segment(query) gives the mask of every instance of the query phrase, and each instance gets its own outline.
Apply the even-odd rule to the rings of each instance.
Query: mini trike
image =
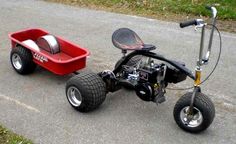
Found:
[[[150,101],[159,104],[165,101],[166,86],[170,83],[178,83],[185,80],[187,76],[194,80],[193,91],[185,94],[177,101],[173,112],[174,118],[178,126],[184,130],[193,133],[198,133],[208,128],[212,122],[215,116],[215,108],[213,103],[210,98],[201,92],[200,84],[202,84],[201,77],[202,66],[207,64],[210,56],[214,32],[215,28],[219,32],[215,25],[216,23],[216,19],[217,11],[215,7],[206,7],[212,12],[212,20],[211,24],[207,24],[201,19],[197,19],[180,23],[180,27],[182,28],[193,25],[202,30],[200,47],[199,56],[195,70],[195,73],[185,67],[184,63],[168,59],[161,55],[160,54],[151,52],[153,50],[157,48],[153,45],[149,44],[145,44],[135,32],[127,28],[122,28],[115,31],[112,36],[112,41],[115,47],[121,49],[123,56],[116,64],[114,70],[105,70],[97,74],[89,72],[76,75],[69,80],[66,85],[66,96],[72,107],[81,112],[88,112],[95,109],[102,104],[105,99],[108,92],[114,92],[124,87],[135,90],[138,97],[145,101]],[[203,55],[205,30],[206,25],[211,25],[212,27],[207,51],[204,57]],[[126,51],[132,51],[129,53]],[[159,63],[155,62],[158,60]]]

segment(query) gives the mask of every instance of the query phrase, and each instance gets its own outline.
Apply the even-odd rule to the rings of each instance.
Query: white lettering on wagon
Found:
[[[48,59],[41,55],[37,53],[33,53],[33,57],[37,60],[43,63],[46,62],[48,62]]]

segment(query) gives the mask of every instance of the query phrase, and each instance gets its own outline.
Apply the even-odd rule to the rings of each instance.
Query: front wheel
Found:
[[[194,101],[192,114],[188,114],[188,112],[190,105],[191,101],[192,93],[187,93],[180,98],[177,102],[174,108],[173,114],[174,116],[174,118],[178,126],[184,130],[193,133],[197,133],[203,131],[209,127],[213,120],[215,115],[215,109],[214,105],[210,99],[205,95],[202,93],[198,92],[197,94],[196,92],[196,96]]]
[[[88,112],[95,109],[103,103],[106,97],[106,87],[101,77],[94,73],[82,73],[73,77],[67,82],[66,87],[66,94],[68,101],[71,105],[72,107],[81,112]]]

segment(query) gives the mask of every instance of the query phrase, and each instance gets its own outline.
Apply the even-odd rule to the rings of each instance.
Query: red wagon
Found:
[[[9,34],[9,38],[11,39],[11,46],[12,48],[10,60],[13,67],[18,73],[23,74],[27,74],[33,72],[37,64],[54,73],[59,75],[63,75],[71,73],[81,69],[86,66],[86,57],[90,54],[87,50],[76,45],[66,40],[61,38],[62,37],[54,36],[57,42],[52,43],[52,47],[56,45],[60,49],[56,54],[46,50],[44,47],[51,47],[45,43],[40,47],[36,46],[37,42],[42,37],[49,35],[47,31],[40,29],[28,29]],[[48,36],[48,38],[53,38],[53,36]],[[31,42],[29,43],[26,42]]]

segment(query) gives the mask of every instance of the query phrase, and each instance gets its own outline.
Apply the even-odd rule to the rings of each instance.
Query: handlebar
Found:
[[[187,27],[191,25],[197,25],[197,21],[194,19],[195,20],[191,20],[183,22],[180,23],[180,27],[182,28]]]
[[[206,6],[206,9],[210,10],[212,14],[212,18],[216,18],[217,14],[217,11],[215,7],[211,6]]]
[[[212,28],[209,41],[208,48],[207,52],[204,58],[203,57],[203,61],[204,61],[208,62],[211,52],[212,43],[213,39],[214,32],[214,28]],[[209,10],[211,10],[212,16],[212,24],[214,27],[216,23],[217,9],[215,7],[211,6],[207,6],[205,7]]]
[[[207,64],[208,61],[211,53],[211,50],[213,38],[214,32],[214,28],[212,28],[209,41],[208,48],[204,58],[203,57],[204,38],[205,34],[205,27],[207,24],[201,19],[193,19],[195,20],[191,20],[183,22],[180,23],[180,27],[182,28],[187,27],[193,25],[195,25],[196,28],[202,28],[202,32],[200,48],[198,64],[198,66],[200,66],[204,64]],[[212,15],[212,20],[211,25],[214,25],[215,27],[216,21],[217,11],[215,7],[211,6],[206,6],[206,9],[210,10]]]
[[[191,20],[183,22],[180,23],[180,27],[182,28],[187,27],[193,25],[199,25],[205,22],[202,21],[204,20],[198,19],[193,19],[195,20]],[[206,6],[206,9],[211,10],[212,16],[212,25],[215,25],[216,20],[215,22],[215,20],[217,15],[217,11],[215,7],[210,6]]]

